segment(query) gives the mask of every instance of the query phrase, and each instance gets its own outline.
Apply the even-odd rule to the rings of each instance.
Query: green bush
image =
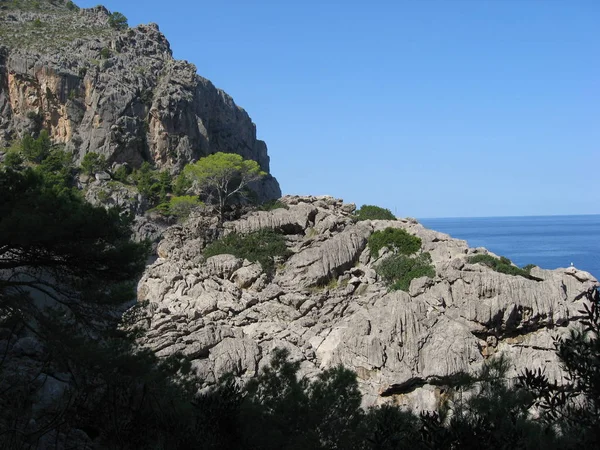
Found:
[[[159,171],[153,168],[148,162],[144,162],[139,169],[134,170],[131,176],[131,178],[141,194],[147,198],[152,204],[165,203],[167,200],[167,195],[171,190],[172,178],[168,171]]]
[[[66,4],[66,6],[69,10],[74,11],[78,10],[79,9],[78,7],[73,1],[69,0]]]
[[[123,183],[126,183],[128,179],[129,173],[128,167],[124,165],[120,165],[114,172],[113,171],[112,178]]]
[[[390,210],[376,206],[372,205],[363,205],[360,209],[356,211],[355,215],[358,221],[367,220],[396,220],[396,218]]]
[[[191,180],[182,173],[176,177],[173,186],[173,192],[175,195],[182,196],[187,194],[189,190],[192,186]]]
[[[274,257],[287,257],[291,254],[287,248],[285,240],[281,234],[269,229],[263,229],[247,234],[232,233],[208,245],[204,251],[205,258],[221,254],[231,254],[239,258],[244,258],[253,262],[259,262],[266,273],[271,274],[274,269]]]
[[[176,196],[171,198],[168,202],[162,203],[156,206],[154,210],[166,216],[175,216],[182,221],[188,217],[193,209],[204,204],[195,196]]]
[[[482,264],[492,269],[497,272],[515,276],[521,276],[530,279],[534,279],[530,274],[531,269],[535,265],[528,265],[522,268],[512,265],[512,262],[508,258],[504,257],[497,258],[488,254],[480,254],[471,256],[466,260],[472,264]]]
[[[108,167],[106,159],[104,156],[94,152],[88,152],[84,157],[81,163],[81,170],[83,174],[91,175],[98,172],[105,171]]]
[[[111,52],[109,48],[105,47],[100,51],[100,57],[103,59],[107,59],[111,57]]]
[[[11,151],[7,153],[6,152],[3,163],[5,166],[14,169],[16,169],[22,166],[24,160],[20,153],[18,152]]]
[[[384,230],[375,232],[369,237],[368,242],[372,257],[377,257],[380,251],[383,247],[387,247],[400,254],[409,255],[416,253],[421,247],[422,242],[420,238],[410,234],[405,229],[393,228],[389,227]]]
[[[49,154],[51,146],[51,142],[47,131],[43,130],[37,139],[28,134],[23,137],[21,144],[22,154],[26,160],[35,163],[39,163],[45,159]]]
[[[114,12],[110,14],[108,24],[113,28],[117,30],[122,30],[128,28],[128,21],[127,19],[122,13],[118,12]]]
[[[390,290],[399,290],[408,291],[412,280],[424,276],[433,278],[435,275],[435,269],[431,263],[431,257],[429,253],[423,253],[414,257],[401,254],[392,255],[386,258],[376,267],[376,271],[381,278],[385,281]]]
[[[67,152],[61,147],[56,147],[50,150],[46,158],[42,160],[36,170],[42,174],[46,180],[56,186],[67,187],[71,185],[73,170],[72,154]]]

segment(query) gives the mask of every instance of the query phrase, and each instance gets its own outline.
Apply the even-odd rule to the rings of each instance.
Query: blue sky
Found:
[[[342,0],[267,1],[107,0],[102,4],[127,16],[131,25],[156,21],[171,43],[175,57],[195,63],[199,73],[230,94],[257,124],[258,137],[268,143],[272,172],[278,179],[285,194],[328,194],[359,204],[375,204],[389,208],[399,216],[432,217],[579,214],[600,214],[600,57],[600,0],[460,0],[364,1]],[[86,8],[98,3],[80,0],[75,3]]]

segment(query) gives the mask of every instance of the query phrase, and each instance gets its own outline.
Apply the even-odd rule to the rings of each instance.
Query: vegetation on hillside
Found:
[[[435,274],[435,269],[432,263],[430,253],[422,253],[412,256],[421,249],[422,241],[419,237],[412,235],[403,229],[389,227],[381,231],[376,231],[369,237],[368,242],[372,258],[377,258],[381,249],[385,247],[392,252],[376,265],[375,269],[377,273],[391,290],[399,290],[408,291],[412,280],[424,276],[433,278]]]
[[[190,190],[201,197],[206,203],[215,205],[220,218],[223,219],[226,206],[234,202],[249,201],[252,197],[251,183],[255,182],[267,175],[260,168],[257,162],[252,160],[244,160],[240,155],[232,153],[223,153],[219,152],[200,159],[195,163],[186,165],[183,171],[181,183],[189,182]]]
[[[410,255],[416,253],[421,247],[422,242],[419,237],[412,235],[405,230],[400,228],[393,228],[389,227],[384,230],[372,233],[368,240],[371,256],[375,258],[378,257],[380,250],[385,247],[399,254],[406,255]]]
[[[510,275],[519,276],[529,279],[536,279],[530,275],[530,271],[535,265],[528,265],[522,268],[516,266],[507,258],[502,256],[498,258],[488,254],[479,254],[468,257],[467,261],[472,264],[482,264],[493,269],[494,271]]]
[[[126,28],[127,19],[121,13],[112,13],[109,17],[111,24],[104,25],[93,22],[78,14],[79,8],[72,0],[4,0],[0,12],[0,17],[17,12],[23,12],[28,14],[28,18],[34,16],[34,20],[24,20],[20,21],[6,20],[1,21],[0,32],[0,39],[4,45],[33,49],[45,52],[61,49],[76,39],[107,38],[117,30]]]
[[[390,290],[399,290],[408,291],[412,280],[418,278],[425,276],[432,278],[436,275],[435,269],[431,262],[431,257],[429,253],[425,252],[413,257],[408,256],[401,254],[395,254],[386,258],[376,266],[376,272],[384,281],[388,286]]]
[[[370,205],[364,205],[356,211],[355,216],[358,221],[367,220],[396,220],[396,218],[389,209],[386,209],[378,206]]]
[[[253,262],[257,262],[261,264],[263,270],[268,274],[273,274],[276,259],[285,259],[291,254],[287,248],[284,236],[270,229],[262,229],[248,234],[231,233],[208,245],[205,249],[203,253],[206,258],[221,254],[231,254],[239,258],[243,258]]]

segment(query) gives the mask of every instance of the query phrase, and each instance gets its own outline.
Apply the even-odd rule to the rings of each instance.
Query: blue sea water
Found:
[[[554,269],[560,267],[568,267],[572,263],[579,269],[590,272],[595,278],[600,279],[600,215],[577,215],[575,216],[537,216],[515,217],[459,218],[424,219],[419,220],[425,227],[449,234],[453,237],[467,240],[470,247],[484,247],[498,255],[505,256],[521,267],[531,263],[545,269]]]

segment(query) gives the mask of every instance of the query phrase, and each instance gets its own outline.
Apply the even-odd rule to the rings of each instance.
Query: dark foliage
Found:
[[[127,19],[122,13],[118,12],[112,12],[109,17],[109,21],[108,22],[111,27],[117,30],[123,30],[128,28],[128,21]]]
[[[588,302],[580,312],[584,317],[581,323],[583,327],[582,331],[572,330],[568,337],[556,339],[554,344],[568,378],[563,382],[551,381],[541,369],[526,370],[519,378],[519,383],[534,395],[534,403],[541,411],[541,417],[547,425],[559,428],[564,435],[569,438],[570,445],[576,448],[585,448],[600,443],[600,295],[598,289],[592,289],[586,293]]]
[[[284,237],[280,234],[272,230],[267,229],[263,229],[247,234],[231,233],[207,246],[203,253],[206,258],[220,254],[231,254],[237,257],[247,259],[254,262],[259,262],[266,273],[272,273],[274,270],[275,258],[285,259],[289,256],[290,252],[287,248]]]
[[[431,257],[429,253],[422,253],[415,257],[412,257],[400,254],[392,255],[384,259],[376,268],[378,275],[382,277],[391,290],[399,290],[408,291],[412,280],[424,276],[434,278],[436,273],[434,267],[431,263]]]
[[[372,257],[377,257],[380,251],[383,247],[387,247],[391,250],[399,254],[406,255],[410,255],[416,253],[421,247],[422,242],[420,238],[409,233],[405,229],[387,227],[385,230],[372,233],[368,240],[369,245]]]
[[[468,258],[468,263],[474,264],[479,263],[488,266],[497,272],[515,276],[521,276],[528,279],[537,279],[530,275],[531,268],[536,267],[532,265],[528,265],[521,269],[520,267],[514,266],[508,258],[504,257],[497,258],[488,254],[481,254],[472,256]]]
[[[356,211],[355,216],[358,221],[367,220],[396,220],[396,218],[389,209],[386,209],[378,206],[370,205],[364,205]]]

